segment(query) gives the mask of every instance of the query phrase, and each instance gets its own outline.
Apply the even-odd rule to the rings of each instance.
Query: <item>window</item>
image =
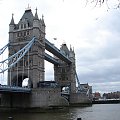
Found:
[[[17,33],[17,37],[19,37],[19,33]]]
[[[23,29],[23,24],[21,24],[21,29]]]
[[[30,27],[30,24],[28,22],[28,27]]]
[[[65,73],[66,72],[64,67],[63,69],[62,67],[62,73]]]
[[[20,36],[22,36],[22,32],[21,31]]]
[[[20,61],[20,66],[23,66],[23,61]]]
[[[27,35],[29,35],[29,31],[27,31]]]
[[[24,32],[24,36],[26,36],[26,32]]]
[[[28,61],[25,61],[25,66],[28,66]]]
[[[33,65],[33,61],[31,60],[29,60],[30,67],[31,66]]]
[[[26,28],[26,24],[24,24],[24,28]]]

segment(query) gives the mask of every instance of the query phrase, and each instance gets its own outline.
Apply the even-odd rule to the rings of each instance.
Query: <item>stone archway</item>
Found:
[[[30,79],[26,74],[19,74],[18,76],[17,75],[13,78],[13,80],[12,80],[12,86],[18,86],[18,87],[29,87],[29,88],[32,88],[32,82]],[[25,82],[25,83],[24,83]],[[24,85],[25,84],[25,85]]]

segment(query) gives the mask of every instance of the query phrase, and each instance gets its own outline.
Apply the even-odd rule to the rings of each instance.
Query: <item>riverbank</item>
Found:
[[[105,100],[96,100],[92,101],[92,104],[115,104],[120,103],[120,99],[107,99]]]

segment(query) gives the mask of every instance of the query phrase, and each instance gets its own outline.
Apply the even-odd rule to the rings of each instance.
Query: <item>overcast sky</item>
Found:
[[[8,36],[9,24],[11,20],[12,14],[14,12],[14,19],[16,24],[18,23],[29,3],[32,10],[33,14],[35,14],[35,10],[37,6],[38,13],[40,19],[43,13],[46,26],[46,37],[49,41],[53,43],[59,48],[62,43],[65,41],[69,48],[70,44],[71,44],[75,51],[76,55],[76,67],[78,76],[81,83],[88,83],[93,86],[93,92],[98,91],[103,93],[105,92],[120,91],[120,19],[120,9],[113,9],[115,4],[112,4],[112,8],[108,10],[106,4],[99,8],[95,8],[93,4],[85,6],[84,0],[0,0],[0,48],[8,43]],[[46,68],[45,66],[46,76],[46,80],[53,80],[53,65],[46,61]],[[53,38],[58,38],[55,42]],[[49,68],[48,65],[49,64]]]

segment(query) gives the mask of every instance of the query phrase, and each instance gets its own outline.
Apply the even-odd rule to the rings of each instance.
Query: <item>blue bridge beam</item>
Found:
[[[45,40],[45,49],[47,50],[59,58],[65,62],[69,64],[72,63],[70,59],[66,56],[56,47],[46,39]]]
[[[60,63],[54,58],[46,53],[45,54],[45,60],[47,60],[49,62],[54,64],[55,65],[59,65]]]
[[[10,93],[8,92],[13,93],[31,93],[31,89],[30,88],[26,88],[15,86],[10,86],[4,85],[0,85],[0,93]]]

